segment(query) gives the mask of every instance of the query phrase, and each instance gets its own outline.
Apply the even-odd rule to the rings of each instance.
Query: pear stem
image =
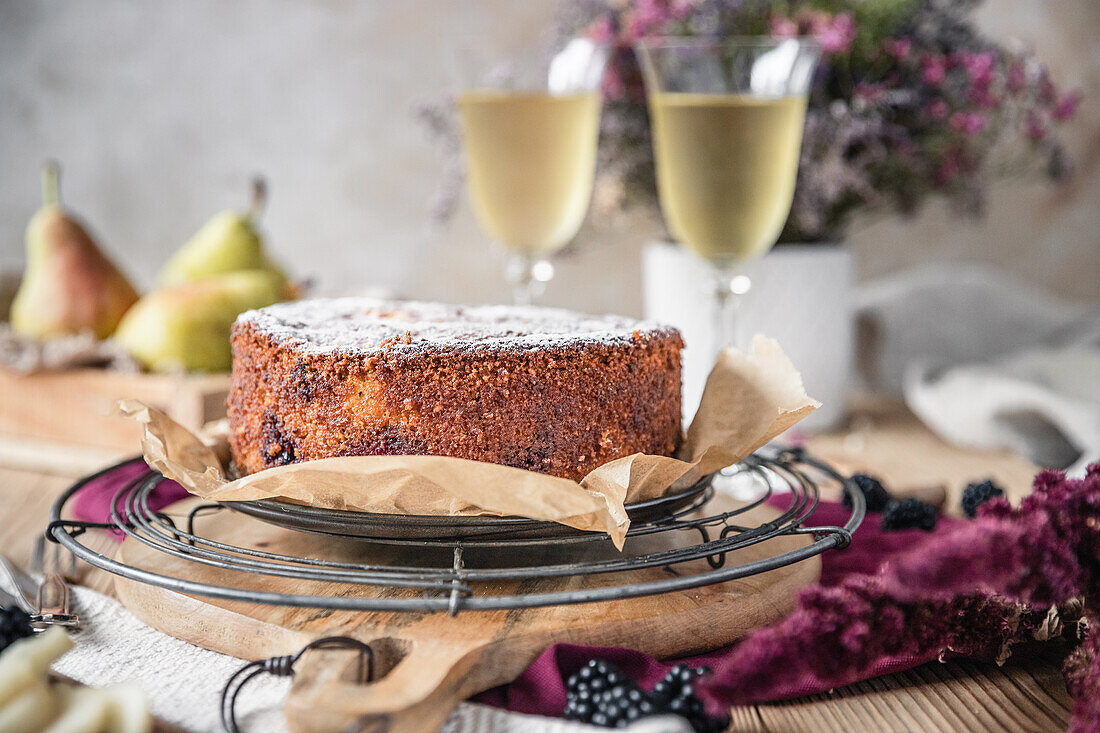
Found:
[[[252,181],[252,195],[249,206],[246,213],[246,218],[253,220],[257,219],[263,211],[266,200],[266,181],[261,177],[257,176]]]
[[[56,205],[60,205],[60,166],[55,160],[47,160],[43,166],[41,174],[42,200],[44,205],[49,206]]]

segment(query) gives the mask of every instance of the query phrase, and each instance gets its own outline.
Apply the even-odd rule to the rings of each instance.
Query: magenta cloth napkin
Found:
[[[131,482],[148,473],[150,469],[142,458],[135,458],[91,480],[77,491],[73,499],[72,509],[74,517],[79,520],[94,522],[108,522],[110,518],[110,503],[117,492]],[[165,479],[150,493],[149,502],[151,510],[157,511],[188,496],[188,492],[176,482]],[[120,540],[125,536],[120,530],[111,530],[112,535]],[[117,507],[121,514],[123,507],[121,501]]]
[[[725,647],[706,654],[685,659],[662,662],[639,652],[625,649],[556,644],[539,656],[515,682],[481,693],[474,701],[522,713],[559,717],[566,703],[565,680],[593,658],[603,658],[613,663],[649,690],[679,660],[692,666],[705,665],[715,668],[735,646]],[[912,530],[884,532],[881,528],[881,514],[869,512],[861,527],[854,532],[852,544],[844,550],[827,552],[822,555],[821,586],[833,586],[846,578],[864,574],[874,574],[886,560],[916,543],[955,527],[964,520],[940,517],[934,531]],[[807,676],[792,682],[779,680],[769,688],[759,701],[783,699],[826,691],[836,686],[835,682]],[[846,522],[851,512],[837,502],[822,502],[806,526],[838,526]],[[922,656],[883,657],[877,663],[871,677],[911,668],[936,659],[937,653]]]

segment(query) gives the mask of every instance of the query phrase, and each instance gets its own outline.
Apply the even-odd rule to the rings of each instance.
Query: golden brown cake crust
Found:
[[[597,318],[549,309],[468,308],[357,299],[286,304],[243,314],[233,328],[233,383],[228,402],[232,454],[239,471],[249,473],[288,463],[342,455],[433,454],[497,463],[578,480],[599,464],[635,453],[674,455],[681,439],[681,337],[675,329],[613,317]]]

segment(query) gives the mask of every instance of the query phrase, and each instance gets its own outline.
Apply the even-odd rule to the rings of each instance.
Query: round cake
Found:
[[[507,465],[577,480],[604,462],[635,453],[673,455],[681,440],[681,337],[675,328],[613,316],[590,316],[557,309],[495,306],[471,307],[353,298],[285,303],[241,314],[232,330],[233,366],[228,408],[232,457],[242,475],[289,463],[339,456],[413,454],[443,455]]]

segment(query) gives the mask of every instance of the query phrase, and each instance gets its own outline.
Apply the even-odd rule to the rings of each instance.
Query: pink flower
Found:
[[[598,20],[589,27],[588,32],[588,36],[593,40],[599,43],[608,43],[616,40],[616,34],[613,22],[610,17],[603,17]]]
[[[957,148],[952,148],[947,154],[936,171],[935,178],[937,184],[942,186],[948,183],[957,176],[961,169],[961,154]]]
[[[814,35],[824,51],[833,54],[844,53],[849,50],[856,34],[855,24],[852,17],[843,13],[828,19],[826,15],[820,24],[815,24]]]
[[[957,112],[950,117],[949,124],[956,129],[972,135],[982,131],[986,128],[988,121],[986,115],[979,113]]]
[[[1007,70],[1006,79],[1006,87],[1008,91],[1014,94],[1018,93],[1023,90],[1026,83],[1026,78],[1024,64],[1017,60],[1012,63]]]
[[[947,103],[941,98],[937,98],[930,103],[927,108],[928,114],[934,119],[941,120],[947,117],[949,110]]]
[[[887,53],[900,60],[906,58],[910,53],[912,49],[912,42],[910,38],[891,39],[889,38],[884,41],[884,47]]]
[[[770,22],[770,32],[772,36],[783,39],[796,37],[799,33],[799,27],[793,20],[783,17],[773,17]]]
[[[667,0],[637,0],[633,11],[624,25],[630,38],[635,39],[640,38],[655,32],[659,32],[668,21],[674,19],[679,11]]]
[[[884,91],[881,85],[870,84],[862,81],[856,84],[854,91],[854,95],[863,99],[870,103],[878,101],[883,95]]]
[[[626,86],[623,81],[618,68],[614,64],[610,64],[607,68],[601,83],[603,94],[608,99],[619,99],[626,96]]]
[[[971,88],[968,97],[975,106],[991,109],[997,107],[1000,102],[1000,98],[990,92],[989,85],[976,85]]]
[[[1057,94],[1055,86],[1044,69],[1041,74],[1039,81],[1037,96],[1040,101],[1045,104],[1054,104]]]
[[[1075,89],[1060,98],[1052,111],[1052,115],[1055,120],[1062,121],[1066,121],[1074,117],[1083,95],[1081,89]]]
[[[946,73],[947,63],[944,56],[926,54],[922,59],[921,63],[922,71],[922,77],[925,83],[933,86],[941,84],[946,78]]]
[[[689,17],[693,10],[693,0],[673,0],[670,10],[671,16],[676,20],[683,20]]]
[[[1029,139],[1034,142],[1038,142],[1044,139],[1047,134],[1047,125],[1041,114],[1033,112],[1029,115],[1026,127],[1026,134]]]
[[[982,84],[987,84],[992,78],[995,61],[994,53],[987,51],[982,53],[974,54],[963,52],[960,56],[959,61],[967,73],[973,83]]]
[[[906,138],[897,143],[897,151],[904,156],[914,157],[918,155],[920,151],[920,147],[912,139]]]

